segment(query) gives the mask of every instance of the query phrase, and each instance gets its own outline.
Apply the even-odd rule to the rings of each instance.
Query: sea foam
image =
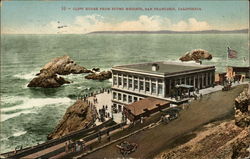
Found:
[[[14,103],[18,101],[23,101],[22,103],[14,106],[10,107],[1,108],[1,122],[2,122],[8,119],[16,117],[22,114],[33,113],[35,113],[35,109],[49,105],[54,105],[58,106],[63,105],[69,105],[72,101],[71,99],[66,97],[62,98],[37,98],[19,97],[9,97],[3,100],[4,103],[8,103],[8,101]],[[16,110],[18,110],[18,112],[12,113],[7,113]]]
[[[30,80],[35,77],[35,75],[40,71],[31,71],[33,72],[25,73],[19,73],[13,76],[20,79]]]

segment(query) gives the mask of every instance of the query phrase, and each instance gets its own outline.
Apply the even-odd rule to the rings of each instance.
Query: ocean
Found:
[[[109,70],[112,66],[117,65],[142,62],[165,61],[178,61],[178,58],[190,50],[200,48],[209,51],[213,56],[212,61],[204,61],[203,64],[215,65],[217,72],[225,71],[225,66],[229,65],[238,66],[248,66],[249,60],[249,52],[248,48],[249,44],[248,38],[248,34],[88,34],[84,35],[1,35],[1,116],[0,151],[1,153],[13,150],[18,146],[27,147],[46,141],[47,136],[55,127],[64,114],[67,108],[75,102],[76,97],[103,88],[107,88],[111,86],[111,80],[101,81],[85,80],[85,74],[63,76],[74,83],[68,85],[64,85],[59,88],[48,89],[38,88],[28,88],[27,84],[43,66],[54,58],[65,55],[69,55],[76,63],[89,69],[94,67],[98,67],[102,70]],[[238,58],[227,60],[227,45],[238,52]],[[242,60],[246,57],[247,61]]]

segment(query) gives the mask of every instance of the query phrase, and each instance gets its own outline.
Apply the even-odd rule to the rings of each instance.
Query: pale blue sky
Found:
[[[123,30],[127,28],[127,30],[162,30],[204,30],[213,29],[228,30],[248,28],[249,24],[249,14],[248,1],[130,1],[128,2],[120,1],[41,1],[6,1],[1,3],[1,25],[2,33],[55,33],[59,32],[64,33],[84,33],[97,30],[109,30]],[[64,11],[60,9],[65,6],[69,8],[80,7],[86,8],[87,7],[108,7],[106,8],[118,7],[125,8],[130,7],[153,8],[195,8],[201,8],[201,11],[118,11],[90,11],[82,10],[78,11],[68,10]],[[60,24],[69,26],[58,31],[57,25],[59,26]]]

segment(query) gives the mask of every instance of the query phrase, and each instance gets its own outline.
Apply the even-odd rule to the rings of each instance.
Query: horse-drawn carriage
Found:
[[[116,146],[119,150],[122,155],[125,156],[133,152],[137,149],[138,145],[135,143],[130,143],[126,141],[125,141],[121,142],[121,143],[116,145]]]

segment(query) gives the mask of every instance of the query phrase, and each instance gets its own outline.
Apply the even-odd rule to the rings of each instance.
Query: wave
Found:
[[[42,107],[47,105],[58,104],[64,104],[72,102],[70,98],[63,97],[65,98],[36,98],[20,97],[14,97],[16,101],[18,101],[22,100],[23,102],[23,103],[16,106],[4,108],[1,109],[2,113],[3,112],[13,111],[19,109],[27,109],[35,107]]]
[[[8,120],[8,119],[16,117],[21,115],[22,114],[26,114],[33,113],[32,110],[24,110],[26,111],[16,112],[18,113],[6,114],[1,114],[1,122]]]
[[[27,133],[27,131],[17,131],[19,132],[15,132],[14,131],[13,136],[15,136],[15,137],[23,135]]]
[[[11,118],[17,117],[18,116],[22,114],[35,113],[37,112],[33,109],[43,107],[49,105],[57,105],[55,106],[61,105],[65,105],[69,104],[74,100],[70,100],[72,99],[66,97],[62,98],[37,98],[19,97],[9,97],[5,99],[3,99],[4,103],[8,103],[8,101],[11,101],[13,103],[18,102],[21,104],[14,105],[14,106],[1,108],[1,122],[2,122]],[[10,113],[13,111],[19,111],[17,112]],[[21,103],[19,102],[22,101]]]
[[[35,76],[39,71],[33,71],[29,73],[20,73],[13,76],[16,78],[23,79],[27,80],[30,80],[34,78]]]

